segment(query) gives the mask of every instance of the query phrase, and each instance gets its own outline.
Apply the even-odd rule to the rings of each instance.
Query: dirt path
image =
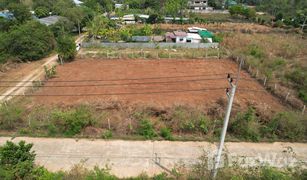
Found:
[[[26,66],[22,71],[26,73],[20,74],[12,73],[11,76],[15,76],[18,75],[17,79],[13,77],[14,81],[18,81],[20,82],[16,82],[15,87],[14,87],[4,90],[0,97],[0,103],[5,101],[9,101],[12,97],[11,94],[20,95],[24,94],[28,88],[20,86],[30,86],[32,85],[32,81],[38,80],[43,77],[44,71],[44,66],[50,67],[51,66],[57,64],[57,54],[41,60],[45,63],[37,65],[39,63],[32,63],[35,64],[29,67]],[[84,35],[78,37],[75,42],[78,43],[82,42]],[[16,71],[18,70],[13,70]]]
[[[73,165],[78,164],[83,161],[85,167],[92,168],[97,165],[102,168],[107,166],[111,168],[111,172],[119,177],[136,176],[143,172],[151,175],[165,171],[170,171],[176,166],[185,164],[185,167],[190,167],[199,161],[199,157],[203,155],[205,151],[209,154],[208,166],[211,167],[212,162],[212,155],[215,154],[216,145],[208,142],[180,142],[158,141],[135,141],[109,140],[91,140],[83,139],[79,140],[71,139],[35,138],[20,137],[13,140],[15,142],[22,140],[34,144],[34,149],[37,155],[36,159],[36,163],[44,166],[52,171],[63,170],[69,170]],[[307,157],[307,144],[299,143],[285,143],[277,142],[275,143],[226,143],[227,161],[230,165],[237,162],[241,166],[254,166],[262,164],[268,164],[272,166],[279,167],[294,166],[299,165],[306,169]],[[8,137],[0,137],[0,145],[11,139]]]

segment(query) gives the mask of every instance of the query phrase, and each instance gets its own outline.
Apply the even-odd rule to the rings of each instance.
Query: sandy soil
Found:
[[[229,60],[135,60],[88,60],[78,60],[74,62],[57,67],[57,77],[46,82],[45,87],[40,89],[35,93],[34,102],[44,104],[59,104],[70,105],[78,103],[91,103],[95,102],[116,101],[133,104],[153,104],[161,106],[170,106],[178,104],[197,105],[209,105],[215,102],[222,97],[226,97],[225,90],[229,85],[226,76],[227,73],[237,73],[237,65],[233,62]],[[278,109],[282,108],[278,101],[267,92],[263,92],[264,88],[254,80],[250,78],[246,71],[241,73],[242,80],[239,85],[239,87],[235,102],[241,105],[254,104],[274,109]],[[251,90],[257,90],[257,92],[253,91],[246,91],[246,89]],[[47,96],[49,95],[62,95],[60,96]],[[77,81],[75,82],[63,82],[65,81]]]

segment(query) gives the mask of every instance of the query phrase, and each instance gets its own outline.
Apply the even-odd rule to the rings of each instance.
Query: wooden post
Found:
[[[303,106],[302,114],[304,115],[306,107],[306,105]]]
[[[277,84],[275,82],[274,86],[274,90],[278,89],[277,88]]]
[[[250,73],[251,69],[251,65],[250,64],[248,70]]]
[[[256,79],[258,75],[258,70],[257,68],[256,75]]]
[[[286,97],[285,101],[287,101],[290,94],[290,92],[288,92]]]
[[[266,85],[267,77],[265,77],[264,80],[264,85],[263,83],[264,87]]]
[[[110,123],[110,119],[108,117],[107,121],[108,119],[108,128],[110,131],[111,128]]]

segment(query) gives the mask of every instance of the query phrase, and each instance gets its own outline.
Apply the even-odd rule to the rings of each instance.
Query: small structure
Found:
[[[122,19],[124,22],[124,24],[135,24],[136,22],[135,16],[132,14],[128,14],[130,15],[124,15]]]
[[[175,42],[178,43],[186,43],[187,41],[187,33],[183,31],[174,31],[175,38],[176,38]]]
[[[176,42],[176,37],[173,32],[166,32],[165,37],[166,42]]]
[[[202,38],[199,34],[193,33],[187,33],[187,42],[190,43],[201,43],[202,39]]]
[[[208,30],[204,28],[194,27],[189,27],[188,30],[189,33],[198,33],[200,31],[206,31]]]
[[[131,40],[134,42],[147,42],[151,41],[151,37],[147,36],[132,36]]]
[[[214,37],[213,33],[209,31],[199,31],[199,35],[200,35],[202,39],[206,40],[211,43],[213,42],[212,38]]]
[[[42,24],[44,24],[48,26],[52,25],[56,23],[62,18],[64,18],[64,17],[53,15],[54,16],[50,16],[38,19],[38,21]]]
[[[9,12],[9,10],[3,10],[5,11],[0,11],[0,18],[3,17],[1,18],[9,19],[13,19],[14,17],[13,13]]]
[[[201,11],[202,10],[206,10],[206,9],[208,6],[208,0],[189,0],[188,3],[188,8],[192,10],[197,10]]]
[[[74,3],[78,6],[82,5],[84,2],[77,0],[73,0]]]

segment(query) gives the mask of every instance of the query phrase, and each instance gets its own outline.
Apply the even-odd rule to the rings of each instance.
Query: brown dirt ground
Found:
[[[14,63],[3,65],[2,69],[3,69],[4,72],[0,72],[0,80],[3,81],[19,81],[26,76],[31,72],[35,70],[47,61],[44,59],[40,61],[29,62],[25,63]],[[8,88],[6,87],[0,87],[0,93],[5,92]],[[12,86],[17,84],[18,82],[14,83],[10,83],[9,85],[13,85]],[[9,84],[6,83],[1,84],[0,82],[0,85],[2,85],[4,86]]]
[[[114,94],[112,95],[74,96],[35,96],[32,102],[47,105],[71,105],[87,103],[100,103],[114,101],[122,102],[126,104],[137,104],[156,105],[168,107],[175,105],[188,105],[192,106],[203,105],[211,105],[216,102],[222,97],[226,97],[224,88],[228,87],[229,85],[226,79],[226,73],[237,73],[237,64],[229,60],[177,60],[173,59],[169,60],[95,60],[88,59],[84,60],[79,60],[57,67],[57,77],[48,81],[44,86],[53,86],[57,85],[61,86],[80,85],[103,85],[101,86],[69,87],[42,87],[34,95],[54,95],[75,94],[79,95],[86,94]],[[236,96],[235,102],[245,107],[248,103],[277,110],[283,108],[277,99],[272,96],[267,92],[240,91],[240,89],[263,90],[265,89],[257,82],[249,77],[248,73],[241,71],[241,77],[246,79],[239,82],[239,90]],[[56,81],[73,81],[76,80],[106,80],[108,81],[90,82],[53,82]],[[180,92],[173,92],[173,91],[188,90],[213,89],[211,88],[222,88],[217,90]],[[141,94],[131,94],[113,95],[122,93],[143,93]],[[172,91],[168,93],[148,93],[151,92],[161,92]],[[153,77],[164,77],[155,79],[145,79]],[[136,83],[149,83],[147,84],[134,84]],[[165,83],[156,83],[158,82],[167,82]]]

